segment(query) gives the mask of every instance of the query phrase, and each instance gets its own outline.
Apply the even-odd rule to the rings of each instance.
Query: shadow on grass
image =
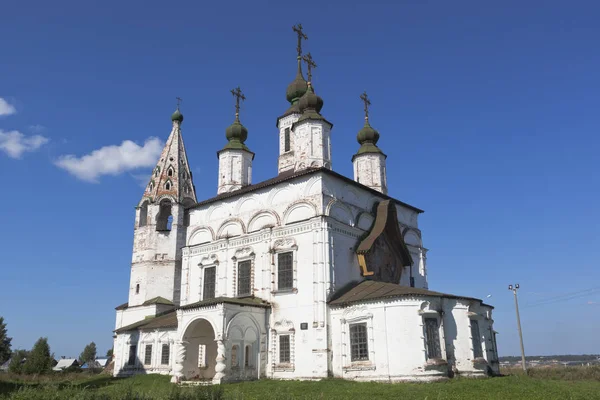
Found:
[[[71,383],[67,382],[63,385],[59,386],[62,388],[69,387],[80,389],[86,388],[93,389],[97,389],[99,388],[113,385],[127,378],[116,378],[109,375],[100,376],[84,381],[75,383]]]

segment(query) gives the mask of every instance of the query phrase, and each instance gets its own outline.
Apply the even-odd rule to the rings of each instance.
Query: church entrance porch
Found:
[[[172,382],[180,383],[217,384],[227,381],[236,381],[257,379],[265,375],[267,353],[266,336],[266,310],[271,307],[261,300],[252,298],[242,299],[222,297],[182,306],[177,310],[178,328]]]

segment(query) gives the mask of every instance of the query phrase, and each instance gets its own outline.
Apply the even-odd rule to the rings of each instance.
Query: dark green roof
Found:
[[[222,303],[238,305],[247,306],[262,307],[266,308],[270,307],[270,303],[267,302],[259,298],[255,297],[232,298],[228,297],[216,297],[216,298],[204,300],[194,303],[185,305],[178,308],[183,310],[187,309],[198,308]]]
[[[128,308],[128,303],[126,303],[128,302],[124,303],[116,307],[115,310],[123,310],[127,308]]]
[[[353,303],[390,298],[395,298],[411,296],[428,296],[472,300],[480,302],[484,305],[480,299],[470,297],[460,296],[433,291],[426,289],[404,286],[398,284],[371,280],[365,280],[358,283],[354,282],[347,285],[336,292],[329,301],[329,304],[336,306],[347,305]],[[494,308],[492,306],[486,305],[486,306]]]
[[[146,306],[154,304],[170,305],[173,306],[174,304],[173,302],[165,298],[159,296],[154,298],[153,298],[146,301],[141,305]]]
[[[178,326],[177,319],[175,309],[170,311],[154,317],[153,316],[149,316],[142,320],[115,330],[116,333],[120,333],[133,330],[140,329],[174,328]]]

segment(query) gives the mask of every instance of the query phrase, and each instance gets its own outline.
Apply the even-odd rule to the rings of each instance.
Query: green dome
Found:
[[[233,124],[230,125],[226,130],[226,138],[230,141],[236,140],[243,144],[247,138],[248,134],[248,130],[240,123],[238,119],[236,119]]]
[[[179,121],[180,123],[182,122],[184,117],[183,116],[178,108],[172,115],[171,118],[172,121]]]
[[[323,106],[323,100],[319,96],[315,94],[313,88],[309,85],[306,93],[302,97],[299,101],[298,106],[301,113],[308,109],[313,109],[319,114]]]
[[[297,74],[295,78],[288,86],[286,92],[286,97],[287,101],[293,104],[299,100],[306,92],[308,88],[308,85],[302,74],[300,63],[300,59],[298,62],[298,70]]]
[[[363,128],[359,131],[357,136],[357,140],[359,144],[371,143],[374,145],[376,145],[379,139],[380,135],[376,130],[372,128],[367,119]]]

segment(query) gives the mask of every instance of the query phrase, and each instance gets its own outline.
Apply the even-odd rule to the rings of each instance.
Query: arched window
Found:
[[[170,177],[172,177],[174,173],[174,171],[172,167],[169,167],[168,172],[167,170],[167,175]]]
[[[144,200],[144,202],[140,208],[139,221],[139,227],[142,227],[147,225],[148,206],[148,202]]]
[[[136,284],[136,294],[139,294],[140,286],[139,284]]]
[[[233,345],[231,351],[231,367],[234,368],[238,366],[238,350],[239,346],[237,345]]]
[[[154,177],[158,177],[160,172],[160,167],[157,166],[155,169],[154,173]]]
[[[156,221],[156,231],[170,231],[172,222],[172,208],[171,201],[167,199],[163,199],[160,203],[159,213],[158,213]]]
[[[152,181],[149,186],[149,191],[152,191],[154,187],[154,182]]]
[[[290,144],[290,128],[285,128],[284,135],[284,152],[286,152],[290,151],[291,147]]]
[[[250,365],[250,345],[246,345],[245,348],[245,354],[244,365],[245,367],[249,367]]]
[[[165,185],[165,189],[167,190],[171,190],[171,182],[169,181],[167,181]]]

